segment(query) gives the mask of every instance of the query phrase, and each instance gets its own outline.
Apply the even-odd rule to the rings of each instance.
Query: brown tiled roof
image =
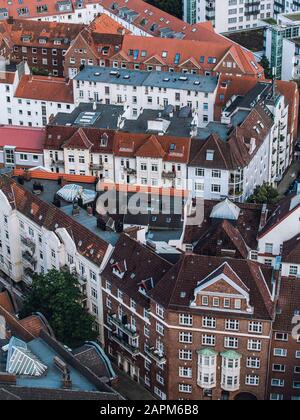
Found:
[[[73,240],[79,253],[97,265],[101,265],[106,252],[108,248],[108,244],[88,229],[74,220],[52,204],[47,203],[23,188],[13,180],[4,175],[0,179],[0,187],[13,207],[40,226],[44,226],[47,230],[55,232],[57,228],[65,228]]]
[[[126,235],[122,234],[116,245],[110,260],[102,274],[104,278],[110,281],[126,294],[128,296],[141,304],[145,304],[146,297],[139,292],[139,286],[146,282],[152,283],[152,286],[155,286],[171,267],[170,263],[160,257],[147,247]],[[114,274],[113,269],[115,263],[126,261],[127,269],[122,279]]]
[[[169,310],[183,310],[184,307],[189,308],[191,302],[194,298],[194,292],[199,282],[203,280],[226,262],[228,265],[242,281],[249,290],[250,298],[250,305],[254,307],[254,312],[253,317],[257,319],[272,319],[273,315],[274,305],[271,298],[270,289],[270,282],[272,274],[272,269],[261,268],[259,264],[246,260],[229,259],[223,258],[193,255],[185,255],[181,259],[162,279],[157,285],[151,293],[151,298]]]
[[[58,102],[64,103],[73,104],[74,101],[73,96],[73,83],[70,79],[67,83],[63,78],[41,76],[23,75],[19,83],[16,91],[14,96],[18,98]]]
[[[248,75],[256,78],[261,76],[262,70],[259,65],[254,67],[252,63],[256,62],[252,52],[247,51],[237,44],[233,44],[228,39],[220,38],[218,34],[216,39],[212,32],[207,31],[210,39],[195,40],[162,38],[154,37],[146,37],[130,35],[124,35],[121,51],[125,54],[126,60],[132,62],[132,56],[129,51],[135,50],[144,51],[144,56],[139,55],[138,62],[150,64],[153,57],[158,56],[161,65],[171,67],[183,67],[190,60],[196,60],[198,67],[202,69],[217,72],[221,72],[219,66],[225,61],[229,53],[236,62],[240,74]],[[179,57],[178,64],[175,63],[175,56]],[[200,61],[200,57],[204,57],[204,59]],[[162,53],[167,52],[167,56]],[[209,58],[214,58],[214,60],[209,60]]]
[[[93,153],[112,153],[113,151],[114,131],[110,130],[99,129],[93,128],[82,128],[59,126],[48,126],[46,129],[46,134],[45,149],[56,150],[63,149],[64,146],[69,144],[70,141],[73,146],[74,145],[73,139],[74,141],[79,139],[82,145],[82,135],[85,139],[84,142],[90,149],[90,143],[92,144],[91,151]],[[108,137],[107,147],[102,147],[100,142],[102,135],[107,135]]]
[[[63,148],[80,149],[91,149],[93,145],[88,138],[83,128],[79,128],[62,146]]]
[[[219,223],[214,224],[207,230],[197,243],[194,248],[194,253],[201,255],[212,255],[221,256],[223,250],[232,250],[236,251],[235,257],[240,258],[248,258],[249,249],[242,235],[239,231],[233,224],[226,220],[224,220]]]
[[[20,319],[20,324],[26,329],[33,335],[37,338],[40,334],[41,330],[45,328],[45,326],[42,320],[39,316],[33,315],[32,315],[28,317],[21,320]]]
[[[283,243],[282,256],[282,262],[289,263],[300,264],[300,234],[298,234],[289,240]]]
[[[300,310],[300,283],[298,279],[292,279],[284,277],[281,280],[281,284],[278,302],[277,307],[277,312],[275,320],[273,327],[275,331],[290,332],[295,325],[292,324],[292,320],[294,316]]]
[[[10,313],[14,313],[14,309],[13,304],[8,292],[6,291],[0,293],[0,306],[1,306],[7,311]]]
[[[211,248],[210,245],[210,240],[214,241],[219,239],[223,232],[223,226],[219,227],[223,223],[223,219],[218,222],[209,218],[213,208],[217,203],[217,201],[205,200],[204,205],[204,213],[203,222],[198,226],[186,226],[183,242],[187,244],[195,244],[196,248],[195,251],[198,255],[197,246],[198,240],[201,251],[206,248],[205,238],[208,243],[207,248],[214,252],[218,249],[215,243]],[[255,250],[257,247],[257,236],[259,229],[261,217],[262,205],[243,203],[234,203],[239,207],[240,211],[239,216],[237,221],[231,222],[235,232],[238,231],[244,242],[246,247]],[[210,236],[206,237],[208,233]]]
[[[8,21],[4,21],[0,23],[5,27],[6,32],[14,45],[19,45],[32,47],[37,46],[45,48],[67,49],[72,41],[85,26],[82,24],[76,24],[42,21],[36,21],[25,19],[16,19],[11,23]],[[61,45],[53,44],[56,39],[62,40]],[[43,44],[38,43],[40,38],[44,38],[47,42]],[[22,40],[23,36],[30,37],[30,41],[28,42]]]
[[[215,168],[227,170],[235,170],[238,168],[247,166],[253,158],[267,136],[273,124],[272,118],[262,106],[257,105],[249,114],[243,122],[229,133],[227,141],[220,139],[217,134],[213,134],[206,140],[193,139],[190,154],[191,158],[189,162],[191,166],[198,166],[206,168]],[[213,160],[206,160],[207,151],[214,151],[214,156]],[[255,138],[255,148],[250,154],[250,141]],[[260,129],[259,134],[255,129],[256,125]],[[259,127],[259,121],[263,123],[264,127]]]

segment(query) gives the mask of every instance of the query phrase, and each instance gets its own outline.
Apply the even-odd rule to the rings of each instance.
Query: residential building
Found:
[[[169,73],[156,71],[146,72],[135,70],[131,70],[94,67],[86,67],[75,77],[74,90],[74,100],[78,102],[93,102],[124,106],[125,111],[131,114],[131,118],[134,120],[143,109],[156,110],[164,110],[170,105],[177,111],[185,107],[189,107],[197,117],[196,127],[206,126],[208,122],[213,121],[214,115],[214,106],[217,88],[217,77],[213,77],[185,74],[178,77]]]
[[[46,126],[53,117],[59,112],[72,112],[75,107],[73,96],[73,86],[72,81],[66,81],[62,78],[57,78],[42,76],[34,76],[27,74],[27,65],[24,71],[12,66],[12,72],[9,68],[4,78],[0,80],[0,89],[5,99],[2,109],[0,120],[1,124],[8,125],[39,127]]]
[[[1,177],[0,205],[0,217],[2,221],[0,264],[1,270],[15,282],[22,281],[30,285],[33,272],[44,273],[51,269],[66,269],[76,274],[80,285],[87,298],[87,309],[95,316],[99,332],[99,338],[104,339],[101,329],[102,323],[102,297],[100,289],[100,273],[110,256],[112,249],[112,245],[108,243],[91,230],[81,224],[74,218],[53,205],[53,195],[51,194],[50,202],[46,202],[33,193],[34,187],[32,183],[32,191],[27,190],[11,178],[5,175]]]
[[[248,1],[248,0],[241,2],[237,0],[215,0],[211,1],[205,0],[184,0],[184,20],[191,24],[208,21],[212,23],[217,33],[222,33],[236,30],[247,29],[259,26],[262,20],[272,18],[274,15],[274,0],[265,0],[258,2]]]
[[[78,34],[83,29],[83,25],[65,24],[35,21],[24,19],[17,20],[9,19],[0,23],[2,32],[9,41],[12,46],[10,54],[10,59],[17,62],[26,61],[31,69],[39,72],[43,72],[49,75],[63,77],[63,70],[64,56],[72,41]]]

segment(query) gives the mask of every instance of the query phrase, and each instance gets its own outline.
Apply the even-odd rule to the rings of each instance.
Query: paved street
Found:
[[[287,172],[285,176],[278,186],[278,191],[281,196],[286,192],[292,182],[297,176],[297,175],[300,170],[300,162],[296,162],[294,163],[293,163]]]
[[[129,400],[154,400],[155,398],[144,388],[139,384],[131,379],[127,374],[117,368],[116,365],[112,365],[115,371],[119,378],[118,385],[114,386],[114,390],[115,389],[123,396]]]

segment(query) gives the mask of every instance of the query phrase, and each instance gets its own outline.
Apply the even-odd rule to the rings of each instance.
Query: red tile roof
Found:
[[[157,57],[160,65],[171,67],[180,67],[184,68],[191,59],[196,60],[199,69],[215,72],[222,72],[224,68],[222,66],[223,61],[227,61],[230,54],[230,61],[234,60],[237,66],[235,70],[237,74],[242,74],[259,77],[262,75],[262,68],[257,64],[253,54],[240,46],[232,43],[227,39],[222,37],[204,40],[182,40],[165,38],[124,35],[121,51],[127,61],[132,62],[134,57],[129,53],[133,50],[139,50],[140,54],[136,62],[149,64],[153,61],[153,57]],[[178,65],[175,61],[176,56],[178,57]],[[163,53],[167,51],[167,56]],[[141,51],[144,52],[142,57]],[[116,53],[117,58],[119,53]]]
[[[6,291],[0,293],[0,306],[4,308],[4,309],[10,313],[14,313],[14,309],[11,298],[10,297],[8,292]]]
[[[72,104],[74,103],[73,92],[73,83],[72,79],[67,82],[62,78],[42,76],[23,75],[20,81],[14,96],[18,98],[55,102]]]
[[[17,19],[13,20],[8,20],[0,22],[1,30],[2,34],[5,30],[5,35],[9,38],[13,45],[19,45],[32,47],[35,46],[46,48],[67,49],[71,43],[71,42],[80,32],[84,28],[84,24],[77,24],[30,20],[26,19]],[[38,41],[42,38],[45,42],[42,44]],[[56,40],[60,40],[62,44],[55,43]],[[29,38],[27,42],[23,38],[23,37]]]
[[[125,34],[125,33],[129,34],[130,32],[129,30],[125,29],[122,25],[112,18],[105,14],[99,16],[90,24],[90,28],[94,33],[107,34]]]
[[[37,128],[26,127],[16,126],[0,126],[0,148],[3,148],[5,146],[15,146],[16,150],[20,151],[37,152],[42,153],[43,151],[45,139],[45,129]]]

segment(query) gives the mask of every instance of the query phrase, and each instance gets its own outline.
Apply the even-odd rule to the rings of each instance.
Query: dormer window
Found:
[[[214,151],[212,150],[207,150],[206,155],[206,160],[209,161],[213,161],[214,159]]]
[[[100,142],[101,147],[107,147],[108,143],[108,136],[105,132],[101,137]]]

